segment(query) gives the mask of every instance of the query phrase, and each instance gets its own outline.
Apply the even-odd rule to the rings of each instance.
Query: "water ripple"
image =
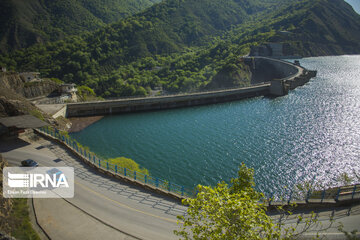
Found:
[[[337,185],[339,175],[344,172],[353,175],[353,171],[360,172],[360,78],[360,56],[342,56],[338,57],[329,57],[309,58],[300,60],[301,64],[310,69],[318,69],[318,76],[306,85],[290,92],[288,96],[272,99],[262,97],[223,104],[146,113],[129,114],[106,117],[81,132],[71,135],[97,153],[105,157],[125,156],[133,159],[149,170],[154,175],[186,186],[190,188],[200,184],[208,184],[213,185],[220,181],[228,181],[237,174],[238,166],[243,162],[255,169],[255,173],[257,188],[262,191],[279,195],[288,193],[294,184],[305,181],[313,181],[325,186]]]

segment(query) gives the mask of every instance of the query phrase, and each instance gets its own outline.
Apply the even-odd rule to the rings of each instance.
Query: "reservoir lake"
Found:
[[[198,184],[213,185],[221,181],[229,182],[231,178],[236,177],[239,165],[243,162],[249,167],[254,168],[256,188],[266,194],[285,195],[298,183],[309,181],[325,187],[339,185],[339,177],[342,172],[354,177],[356,172],[360,176],[360,56],[333,56],[300,59],[301,65],[309,69],[318,71],[318,75],[307,84],[292,91],[287,96],[275,98],[260,97],[220,104],[160,111],[107,116],[80,132],[72,133],[71,136],[103,158],[113,158],[122,156],[133,159],[143,167],[148,169],[153,176],[165,179],[191,189]]]

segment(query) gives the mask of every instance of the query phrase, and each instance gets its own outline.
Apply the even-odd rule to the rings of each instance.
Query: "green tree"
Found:
[[[77,88],[78,90],[77,95],[79,96],[80,100],[85,101],[89,100],[94,99],[96,98],[96,94],[95,94],[94,90],[86,86],[78,86]]]
[[[340,184],[344,186],[351,185],[351,184],[354,180],[354,177],[350,176],[348,173],[344,172],[342,173],[338,176],[337,181],[341,183]]]
[[[264,197],[262,193],[257,192],[254,188],[254,170],[247,168],[243,162],[238,172],[238,178],[232,179],[231,186],[223,182],[214,187],[203,186],[198,185],[198,193],[195,199],[184,199],[182,203],[188,206],[186,217],[178,215],[180,231],[174,230],[175,234],[185,239],[208,240],[245,240],[268,239],[296,239],[312,228],[317,229],[315,239],[319,238],[319,233],[328,229],[333,225],[334,221],[333,217],[329,215],[329,222],[328,226],[323,226],[314,212],[310,213],[308,218],[303,218],[302,214],[295,216],[297,220],[295,225],[285,225],[286,221],[292,214],[291,210],[295,208],[297,204],[292,204],[285,206],[276,207],[277,217],[272,218],[266,214],[267,208],[265,204],[259,201]]]
[[[281,229],[279,225],[273,223],[272,219],[266,214],[266,209],[265,205],[259,202],[262,195],[254,190],[253,171],[242,164],[239,171],[239,178],[231,180],[233,185],[230,187],[225,182],[219,183],[216,187],[204,186],[198,185],[199,192],[196,198],[183,200],[183,203],[188,206],[188,216],[178,216],[179,220],[184,221],[179,231],[174,231],[176,235],[183,237],[185,239],[222,239],[226,240],[231,239],[281,239]]]

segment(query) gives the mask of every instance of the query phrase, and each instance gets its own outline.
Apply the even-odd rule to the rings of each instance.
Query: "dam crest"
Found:
[[[294,64],[285,61],[263,57],[245,57],[241,59],[250,67],[252,75],[251,86],[243,88],[238,88],[214,91],[164,96],[136,98],[76,103],[68,103],[62,111],[61,115],[65,117],[79,117],[105,115],[145,111],[170,109],[210,104],[233,101],[251,97],[264,96],[271,96],[275,97],[287,95],[288,91],[305,84],[312,78],[316,76],[317,71],[310,71],[302,67],[298,64]]]

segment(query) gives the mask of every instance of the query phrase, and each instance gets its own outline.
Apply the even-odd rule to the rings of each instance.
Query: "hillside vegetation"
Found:
[[[98,0],[0,0],[0,52],[7,52],[24,47],[28,47],[36,43],[61,39],[68,35],[73,35],[85,31],[91,31],[134,14],[150,6],[155,3],[161,0],[108,0],[104,1]]]
[[[285,44],[285,53],[291,55],[313,56],[335,54],[352,54],[360,52],[360,17],[344,0],[284,0],[280,1],[234,0],[169,0],[153,6],[143,12],[102,28],[93,32],[67,38],[61,41],[37,45],[30,48],[0,57],[0,63],[18,70],[33,70],[40,71],[44,77],[57,77],[66,82],[72,82],[90,87],[101,97],[140,96],[151,94],[152,90],[161,88],[169,93],[196,91],[216,88],[245,86],[250,84],[250,73],[248,68],[239,60],[239,56],[249,53],[250,46],[270,42],[281,42]],[[287,35],[279,34],[287,30]]]
[[[314,0],[312,1],[300,1],[282,9],[273,12],[258,19],[258,21],[247,24],[241,25],[227,33],[227,39],[233,44],[243,45],[246,44],[254,44],[266,42],[279,42],[284,43],[285,47],[284,52],[285,55],[299,55],[304,57],[326,55],[353,54],[360,53],[360,15],[355,12],[351,6],[342,0]],[[280,31],[288,31],[286,35],[280,34]]]

